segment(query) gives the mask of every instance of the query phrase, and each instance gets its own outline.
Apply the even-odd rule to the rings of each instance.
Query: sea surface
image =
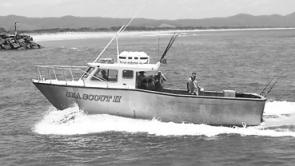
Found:
[[[157,119],[150,120],[132,119],[108,115],[87,115],[77,107],[69,108],[62,111],[56,110],[34,86],[31,82],[31,78],[37,78],[36,64],[75,65],[83,65],[94,60],[113,35],[112,33],[76,33],[40,34],[32,34],[35,40],[45,48],[36,50],[0,52],[0,165],[51,165],[124,165],[128,166],[147,165],[210,165],[287,165],[294,166],[295,160],[295,29],[253,29],[251,30],[187,31],[179,31],[180,34],[167,56],[167,64],[161,66],[161,71],[168,77],[165,87],[184,89],[187,78],[193,70],[197,73],[201,86],[207,90],[214,90],[233,89],[237,91],[260,93],[267,83],[272,80],[278,80],[268,95],[262,124],[254,127],[221,127],[202,124],[195,124],[163,122]],[[153,63],[159,60],[172,32],[133,32],[123,33],[119,39],[120,51],[143,51],[150,55]],[[115,57],[116,47],[113,43],[102,57]]]

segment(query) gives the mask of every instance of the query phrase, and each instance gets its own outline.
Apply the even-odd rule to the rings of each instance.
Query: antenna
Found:
[[[115,39],[116,39],[117,49],[117,54],[119,55],[118,37],[120,33],[125,31],[126,29],[132,22],[136,17],[141,10],[142,10],[144,6],[139,10],[138,11],[130,20],[129,20],[127,24],[122,26],[111,39],[104,48],[97,56],[95,60],[92,62],[94,63],[98,61],[98,60],[102,55],[105,51],[110,45],[113,41]]]

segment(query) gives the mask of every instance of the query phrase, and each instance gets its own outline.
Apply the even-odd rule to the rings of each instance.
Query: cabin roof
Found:
[[[107,69],[123,69],[127,70],[142,71],[156,71],[158,70],[160,66],[160,62],[155,63],[157,64],[131,64],[115,63],[111,64],[103,63],[89,63],[87,64],[91,67],[97,67]]]
[[[134,52],[128,51],[124,51],[122,52],[117,56],[122,57],[150,57],[144,52]]]

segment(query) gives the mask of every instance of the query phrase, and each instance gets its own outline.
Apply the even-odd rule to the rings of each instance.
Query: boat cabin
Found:
[[[142,52],[123,52],[117,56],[117,62],[114,62],[111,58],[106,59],[102,59],[96,63],[88,63],[89,67],[87,71],[82,77],[86,85],[93,87],[114,88],[133,89],[139,88],[152,90],[156,87],[151,87],[149,83],[153,81],[153,76],[145,76],[144,73],[149,72],[157,72],[160,66],[160,62],[154,64],[150,64],[150,57],[146,53]]]

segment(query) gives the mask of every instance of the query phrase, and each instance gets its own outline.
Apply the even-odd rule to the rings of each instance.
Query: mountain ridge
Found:
[[[247,13],[242,13],[227,17],[217,17],[198,19],[178,19],[174,20],[160,19],[136,18],[131,25],[134,29],[161,29],[169,28],[167,29],[205,28],[260,28],[286,28],[295,27],[295,12],[285,15],[271,14],[273,15],[259,15],[255,16]],[[68,15],[60,17],[29,17],[14,15],[9,15],[5,16],[0,16],[0,29],[3,28],[8,31],[14,30],[14,22],[18,22],[17,25],[18,29],[25,31],[47,30],[54,29],[66,29],[77,30],[81,29],[90,30],[112,30],[117,29],[113,27],[119,27],[128,22],[129,18],[122,18],[100,17],[84,17]]]

